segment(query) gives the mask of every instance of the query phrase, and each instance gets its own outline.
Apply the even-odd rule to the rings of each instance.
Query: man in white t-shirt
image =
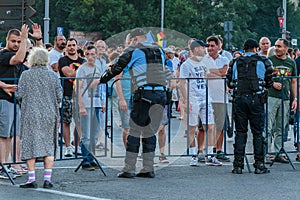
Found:
[[[49,69],[52,70],[57,73],[58,77],[60,77],[59,71],[58,68],[58,60],[65,55],[63,55],[63,52],[66,46],[66,40],[65,36],[61,35],[59,35],[55,37],[54,42],[54,48],[50,51],[48,56],[49,58]]]
[[[227,101],[226,88],[225,79],[229,61],[226,57],[222,56],[218,53],[220,46],[220,40],[215,36],[211,36],[206,39],[209,46],[208,49],[208,53],[215,63],[215,67],[209,68],[210,72],[208,75],[209,78],[211,78],[208,83],[210,94],[212,99],[212,103],[214,111],[214,115],[215,125],[216,131],[217,141],[215,145],[216,148],[217,158],[222,161],[228,162],[231,160],[225,156],[222,150],[223,143],[224,137],[224,128],[226,116],[226,105]]]
[[[223,42],[223,37],[222,39],[221,35],[217,35],[219,36],[216,36],[219,40],[220,41],[218,53],[222,56],[225,57],[230,61],[234,58],[233,57],[231,53],[230,52],[223,49],[222,50]]]
[[[213,153],[214,138],[213,131],[214,118],[213,120],[213,110],[210,97],[206,90],[207,83],[205,78],[208,71],[208,66],[214,64],[212,60],[209,57],[205,56],[205,52],[208,45],[201,40],[196,40],[191,43],[190,48],[193,54],[193,56],[189,58],[181,65],[180,72],[180,78],[184,78],[180,80],[179,88],[182,94],[184,108],[188,114],[189,136],[190,145],[189,146],[189,151],[192,156],[190,164],[192,166],[197,166],[198,162],[197,151],[195,143],[195,134],[196,128],[198,124],[198,116],[199,114],[203,124],[203,128],[208,130],[208,155]],[[207,164],[212,165],[222,165],[214,156],[208,159]]]

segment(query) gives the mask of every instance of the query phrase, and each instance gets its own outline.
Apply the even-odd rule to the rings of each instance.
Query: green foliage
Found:
[[[75,30],[80,30],[86,32],[101,32],[104,39],[110,36],[123,31],[134,27],[134,22],[132,16],[136,17],[136,13],[132,5],[128,5],[125,0],[109,0],[111,1],[103,0],[82,0],[78,6],[72,8],[67,20],[70,26]]]
[[[282,6],[282,1],[240,0],[165,0],[164,13],[164,29],[174,30],[174,32],[166,33],[168,44],[177,44],[183,47],[186,45],[186,39],[178,38],[176,33],[180,32],[190,37],[195,37],[204,40],[211,35],[225,35],[224,29],[223,25],[225,21],[233,21],[233,27],[231,44],[236,47],[241,47],[244,40],[250,37],[258,39],[263,36],[269,37],[273,43],[277,38],[281,36],[276,12],[278,7]],[[57,27],[64,27],[67,38],[70,30],[88,32],[100,32],[103,40],[111,37],[116,34],[126,31],[136,27],[161,27],[161,0],[58,0],[56,1],[50,1],[50,41],[53,41]],[[287,0],[287,30],[291,32],[293,38],[300,39],[300,12],[298,8],[296,10],[293,3]],[[43,26],[44,10],[44,0],[36,0],[33,6],[38,12],[31,19]],[[4,42],[6,33],[0,33],[0,40]],[[114,37],[116,43],[122,43]],[[125,38],[125,34],[121,38]],[[224,41],[226,46],[226,38]]]

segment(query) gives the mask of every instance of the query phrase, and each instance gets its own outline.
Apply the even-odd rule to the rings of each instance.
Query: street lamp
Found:
[[[283,18],[284,18],[282,26],[282,38],[286,39],[286,20],[287,22],[286,13],[286,9],[287,11],[286,6],[286,0],[284,0],[282,1],[283,13]]]

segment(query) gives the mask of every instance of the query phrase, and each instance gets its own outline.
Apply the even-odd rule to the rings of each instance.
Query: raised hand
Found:
[[[25,39],[29,38],[28,37],[29,30],[28,25],[24,24],[23,23],[21,30],[21,37]]]
[[[41,26],[36,23],[35,22],[32,26],[32,32],[34,33],[29,33],[31,37],[38,39],[42,38],[43,37],[42,34]]]

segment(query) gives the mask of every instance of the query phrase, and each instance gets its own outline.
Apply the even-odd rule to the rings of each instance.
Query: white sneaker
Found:
[[[0,179],[9,179],[9,178],[5,172],[1,169],[0,172]],[[15,179],[17,176],[13,174],[12,174],[9,172],[8,172],[12,179]]]
[[[64,156],[67,157],[72,157],[73,155],[73,149],[72,145],[68,147],[66,147],[66,148]]]
[[[79,146],[77,146],[77,155],[82,155],[81,147]],[[76,153],[75,149],[76,150],[75,146],[72,146],[72,153],[75,154]]]
[[[198,157],[196,156],[192,156],[190,163],[190,166],[198,166]]]
[[[223,163],[219,161],[216,157],[210,157],[212,158],[208,158],[206,162],[206,165],[211,166],[222,166],[223,164]]]
[[[97,142],[95,148],[98,150],[104,150],[105,148],[104,144],[101,142]]]
[[[17,170],[11,167],[7,170],[11,175],[13,175],[16,177],[20,177],[23,175],[21,173],[17,172]],[[14,176],[12,176],[12,177],[13,177]]]

